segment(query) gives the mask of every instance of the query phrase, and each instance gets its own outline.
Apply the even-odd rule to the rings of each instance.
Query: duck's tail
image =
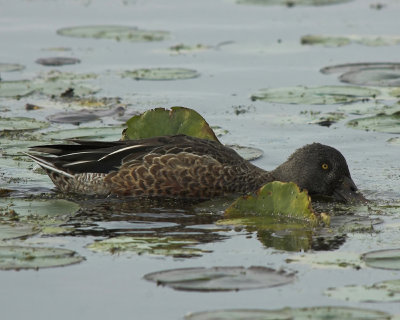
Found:
[[[39,156],[24,152],[25,156],[26,155],[33,160],[47,172],[52,179],[52,174],[59,175],[70,178],[74,178],[74,175],[70,173],[55,166],[55,164],[50,161],[48,157]]]

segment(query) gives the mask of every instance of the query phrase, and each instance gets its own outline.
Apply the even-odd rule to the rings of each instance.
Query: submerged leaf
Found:
[[[313,211],[310,197],[306,191],[300,191],[299,187],[294,182],[286,183],[275,181],[265,185],[259,189],[255,195],[248,195],[238,198],[230,207],[225,210],[225,216],[229,218],[235,218],[257,216],[274,216],[278,217],[298,220],[313,224],[317,223],[322,218]],[[325,216],[325,220],[327,223],[329,219]]]
[[[277,271],[269,268],[258,266],[253,266],[248,268],[240,267],[235,267],[189,268],[168,270],[147,274],[143,277],[147,280],[179,290],[198,291],[235,291],[249,289],[254,289],[272,287],[287,284],[293,282],[295,278],[293,274],[289,274],[282,271]]]
[[[32,269],[46,268],[53,267],[64,266],[81,262],[85,259],[75,252],[70,250],[58,248],[40,248],[16,246],[0,246],[0,270],[9,270]]]
[[[0,134],[3,132],[7,132],[14,131],[12,132],[25,131],[36,130],[45,128],[49,127],[49,122],[39,121],[33,118],[22,117],[6,118],[0,117]]]
[[[337,47],[347,45],[354,43],[367,46],[387,46],[396,45],[400,43],[400,37],[396,36],[379,36],[357,35],[343,35],[339,36],[317,35],[306,35],[301,38],[301,44],[308,45],[322,45],[328,47]]]
[[[24,66],[19,64],[1,63],[0,64],[0,73],[3,72],[7,72],[20,71],[24,69],[26,67]]]
[[[348,2],[353,1],[351,0],[238,0],[236,1],[238,4],[261,5],[282,5],[290,7],[297,6],[317,6],[330,5]]]
[[[128,127],[124,133],[123,140],[131,139],[129,140],[155,137],[157,136],[183,134],[209,140],[219,141],[218,140],[214,133],[202,116],[195,111],[191,109],[183,107],[172,107],[171,110],[160,108],[149,110],[138,116],[133,117],[126,122]]]

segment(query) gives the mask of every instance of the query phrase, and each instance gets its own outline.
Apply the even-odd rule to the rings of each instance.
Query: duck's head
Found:
[[[274,175],[276,179],[284,182],[295,182],[301,189],[306,189],[311,196],[325,196],[332,197],[338,200],[346,202],[367,201],[358,190],[351,177],[348,166],[344,157],[339,151],[331,147],[317,143],[313,143],[305,146],[297,150],[290,156],[288,160],[273,171]]]

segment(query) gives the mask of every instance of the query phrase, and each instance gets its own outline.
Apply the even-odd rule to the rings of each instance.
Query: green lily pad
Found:
[[[365,63],[352,63],[342,64],[330,66],[325,67],[320,70],[321,73],[326,74],[341,73],[341,74],[354,71],[360,71],[358,70],[373,68],[371,69],[381,68],[385,68],[396,69],[400,68],[400,63],[375,62],[367,63],[369,62]]]
[[[50,57],[46,58],[40,58],[36,60],[36,63],[46,66],[60,66],[67,65],[76,64],[80,63],[80,60],[76,58],[66,57]]]
[[[143,42],[158,41],[163,40],[169,36],[169,32],[164,31],[160,31],[142,30],[135,27],[126,26],[106,25],[95,25],[91,26],[83,26],[63,28],[56,31],[58,35],[73,37],[83,38],[112,39],[118,41]]]
[[[380,94],[379,90],[370,88],[353,86],[333,86],[307,87],[300,86],[294,87],[268,89],[262,89],[257,93],[251,96],[252,101],[260,100],[270,102],[292,104],[336,104],[351,103],[368,99],[373,98]]]
[[[5,240],[10,239],[21,238],[31,236],[39,232],[40,231],[36,228],[32,226],[23,224],[18,224],[0,223],[0,240]]]
[[[171,110],[160,108],[149,110],[138,116],[133,117],[126,122],[128,127],[124,133],[124,140],[128,139],[132,140],[167,135],[184,134],[204,139],[218,141],[218,140],[214,133],[202,116],[195,111],[191,109],[183,107],[172,107]]]
[[[310,197],[306,191],[300,191],[299,187],[294,183],[286,183],[275,181],[262,186],[254,195],[246,195],[239,198],[228,208],[224,211],[227,218],[236,218],[256,216],[272,216],[303,221],[312,225],[318,223],[321,219],[328,223],[330,218],[324,214],[318,215],[313,211]]]
[[[243,146],[235,145],[226,145],[236,151],[240,156],[249,161],[257,159],[262,157],[264,153],[263,150],[256,148]]]
[[[385,104],[374,101],[367,101],[358,103],[341,105],[338,109],[340,111],[352,114],[359,115],[374,115],[378,114],[387,113],[386,114],[395,112],[400,111],[400,105],[396,104],[390,105]]]
[[[317,6],[330,5],[348,2],[353,1],[351,0],[238,0],[236,1],[238,4],[255,5],[282,5],[290,7],[297,6]]]
[[[200,44],[194,45],[188,45],[181,43],[179,44],[169,47],[169,49],[172,53],[181,54],[193,53],[198,52],[205,51],[213,47],[205,45]]]
[[[126,71],[122,73],[122,77],[128,77],[132,78],[136,80],[179,80],[196,78],[200,76],[200,75],[197,71],[192,69],[178,68],[147,68],[143,69],[138,69],[131,71]]]
[[[391,138],[387,140],[388,143],[394,145],[400,145],[400,137],[393,137],[395,138]]]
[[[322,45],[328,47],[338,47],[348,45],[352,43],[368,46],[387,46],[396,45],[400,43],[400,37],[396,36],[367,36],[355,35],[347,36],[343,35],[339,36],[313,35],[307,35],[302,37],[301,38],[301,44],[306,45]]]
[[[358,270],[364,266],[363,262],[362,262],[358,253],[344,252],[338,252],[324,252],[304,254],[293,256],[286,259],[286,263],[297,263],[306,264],[310,265],[315,268],[352,268]]]
[[[390,249],[388,250],[381,250],[369,252],[362,255],[362,258],[365,262],[367,266],[374,268],[393,270],[400,270],[400,249]]]
[[[348,122],[347,126],[358,129],[369,131],[373,131],[398,134],[400,131],[400,111],[392,114],[377,114],[379,115],[369,117],[354,119]]]
[[[20,71],[26,68],[25,67],[25,66],[18,64],[0,63],[0,73],[3,72],[7,72]]]
[[[347,45],[351,43],[351,41],[349,38],[342,36],[331,36],[311,35],[308,35],[301,37],[301,44],[304,45],[323,45],[327,47],[338,47]]]
[[[250,289],[255,289],[273,287],[286,284],[293,282],[295,278],[293,274],[288,274],[281,270],[277,271],[269,268],[257,266],[247,268],[241,267],[229,267],[195,268],[175,269],[146,274],[144,277],[147,280],[155,282],[159,285],[167,286],[177,290],[198,291],[234,291]]]
[[[33,118],[19,117],[10,118],[6,118],[0,117],[0,133],[8,132],[12,132],[28,131],[41,129],[49,127],[49,122],[39,121]]]
[[[84,260],[84,258],[80,256],[75,252],[70,250],[58,248],[40,248],[16,246],[0,246],[0,270],[7,270],[36,269],[44,268],[64,266],[78,263]]]
[[[357,302],[395,302],[400,301],[400,279],[398,280],[392,280],[380,282],[374,284],[370,286],[364,285],[351,285],[342,287],[334,288],[329,288],[323,293],[326,295],[333,298],[343,300]]]
[[[74,213],[78,210],[80,206],[74,202],[62,199],[45,199],[41,200],[25,199],[16,198],[16,199],[0,199],[0,208],[8,208],[14,210],[17,215],[21,217],[32,216],[55,216],[70,215]]]
[[[338,306],[317,306],[319,307],[303,308],[287,308],[271,310],[253,309],[232,309],[198,312],[189,314],[185,316],[185,320],[240,320],[244,319],[249,320],[325,320],[331,319],[352,320],[376,320],[391,319],[391,315],[385,312],[375,310]]]
[[[170,237],[138,237],[120,236],[92,243],[87,247],[91,250],[97,252],[108,252],[113,253],[129,252],[136,253],[140,255],[145,253],[153,255],[171,256],[180,257],[192,257],[201,256],[205,251],[192,247],[198,244],[198,241],[186,239],[178,239]]]
[[[383,87],[400,87],[400,70],[396,68],[395,70],[391,67],[381,67],[377,68],[372,68],[362,69],[355,71],[350,71],[343,74],[338,78],[342,82],[358,85],[374,86]]]

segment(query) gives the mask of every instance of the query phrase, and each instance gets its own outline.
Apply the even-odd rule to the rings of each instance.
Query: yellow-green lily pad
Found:
[[[348,301],[359,302],[396,302],[400,301],[400,278],[395,280],[390,280],[376,283],[372,285],[350,285],[342,287],[333,288],[329,288],[323,293],[332,298]]]
[[[0,117],[0,134],[6,132],[14,132],[29,131],[41,129],[49,127],[49,122],[39,121],[33,118],[22,117],[6,118]]]
[[[354,86],[331,86],[309,87],[299,86],[297,87],[276,88],[266,89],[262,89],[257,93],[251,96],[252,101],[260,100],[270,102],[292,104],[303,104],[307,105],[312,104],[334,104],[351,103],[368,99],[372,99],[381,93],[379,90],[370,88]]]
[[[1,63],[0,64],[0,73],[3,72],[9,72],[20,71],[26,68],[25,67],[25,66],[19,64]]]
[[[130,252],[135,253],[140,255],[146,253],[146,254],[166,256],[183,257],[193,257],[200,256],[206,251],[192,247],[198,244],[196,240],[172,238],[173,237],[139,237],[121,236],[95,242],[87,246],[89,249],[96,252],[108,252],[113,253]]]
[[[163,40],[169,36],[169,32],[164,31],[142,30],[135,27],[128,26],[108,25],[93,25],[91,26],[82,26],[63,28],[56,31],[58,35],[73,37],[83,38],[112,39],[118,41],[142,42],[159,41]]]
[[[183,107],[172,107],[171,110],[160,108],[149,110],[140,115],[133,117],[127,121],[127,128],[124,132],[124,140],[130,139],[130,140],[154,137],[157,136],[183,134],[200,138],[217,141],[218,140],[213,131],[203,117],[195,111],[191,109]]]
[[[317,215],[312,208],[310,195],[305,191],[300,191],[299,187],[294,182],[286,183],[275,181],[262,186],[255,194],[242,196],[233,202],[231,206],[225,210],[225,217],[230,218],[238,218],[256,216],[272,216],[302,221],[311,224],[315,224],[323,220],[328,223],[329,219],[326,215]]]
[[[362,69],[367,69],[374,68],[372,69],[381,68],[387,69],[386,68],[396,69],[400,68],[400,63],[380,62],[364,62],[362,63],[349,63],[330,66],[325,67],[320,70],[321,73],[326,74],[341,73],[341,74],[353,71],[358,71]]]
[[[58,140],[73,139],[98,140],[108,140],[112,141],[117,140],[121,138],[121,133],[123,130],[123,126],[106,126],[104,127],[80,127],[76,129],[68,129],[56,131],[50,131],[43,134],[44,139]]]
[[[288,308],[268,310],[260,309],[230,309],[209,311],[205,311],[187,314],[184,320],[244,320],[242,319],[251,320],[325,320],[331,319],[344,320],[376,320],[391,319],[391,315],[385,312],[375,310],[358,308],[341,306],[317,306],[319,307],[303,308]]]
[[[236,1],[238,4],[255,5],[282,5],[290,7],[297,6],[317,6],[330,5],[348,2],[353,1],[351,0],[238,0]]]
[[[28,80],[18,80],[16,81],[0,81],[0,97],[23,97],[33,93],[36,89],[32,84],[32,82]]]
[[[347,126],[358,129],[369,131],[373,131],[398,134],[400,131],[400,111],[390,114],[378,114],[375,116],[354,119],[348,122],[347,121]]]
[[[190,79],[195,78],[201,76],[196,70],[183,68],[145,68],[143,69],[138,69],[131,71],[126,71],[122,73],[122,77],[128,77],[132,78],[136,80],[177,80]]]
[[[287,284],[293,282],[295,278],[293,274],[287,273],[281,270],[276,270],[260,266],[253,266],[248,268],[240,267],[216,267],[206,268],[202,267],[194,268],[174,269],[145,274],[144,279],[155,282],[159,285],[167,286],[177,290],[198,291],[233,291],[255,289],[273,287]]]
[[[36,269],[44,268],[64,266],[78,263],[84,260],[84,258],[80,256],[75,252],[70,250],[58,248],[29,247],[15,246],[0,246],[0,270],[7,270]]]
[[[365,262],[367,266],[374,268],[393,270],[400,270],[400,249],[389,249],[387,250],[381,250],[369,252],[362,255],[362,258]]]

